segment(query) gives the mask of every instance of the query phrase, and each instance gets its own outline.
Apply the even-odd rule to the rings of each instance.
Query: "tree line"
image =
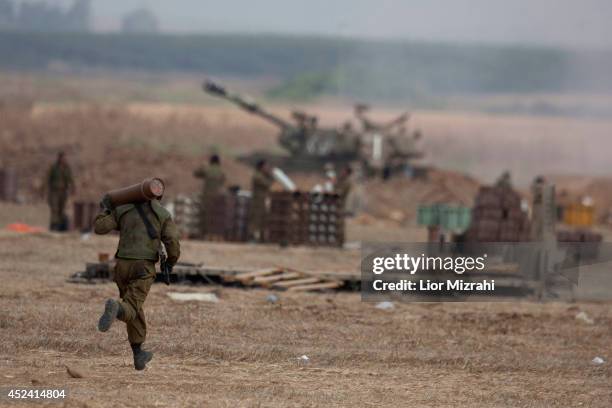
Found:
[[[0,32],[0,69],[43,70],[58,62],[73,70],[99,68],[164,72],[197,72],[203,75],[234,76],[248,78],[277,77],[283,85],[271,91],[273,96],[299,98],[326,94],[383,99],[400,99],[407,96],[440,95],[463,93],[612,91],[612,80],[608,74],[612,66],[612,53],[604,51],[585,51],[507,46],[462,45],[401,41],[372,41],[316,37],[268,35],[200,35],[60,33]]]

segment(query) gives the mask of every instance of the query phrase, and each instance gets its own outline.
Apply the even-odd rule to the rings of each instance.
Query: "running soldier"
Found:
[[[176,226],[167,210],[156,199],[140,204],[125,204],[114,208],[109,196],[105,196],[101,203],[102,212],[95,219],[94,228],[95,234],[106,234],[114,230],[119,231],[118,249],[115,255],[116,263],[113,276],[119,290],[120,301],[108,299],[105,304],[105,310],[99,320],[98,329],[102,332],[107,332],[116,318],[126,323],[128,338],[133,354],[134,366],[136,370],[143,370],[152,357],[152,352],[143,350],[141,347],[146,338],[147,328],[143,306],[151,286],[156,277],[155,265],[159,258],[160,240],[167,250],[167,263],[171,268],[177,261],[180,254],[179,234]]]

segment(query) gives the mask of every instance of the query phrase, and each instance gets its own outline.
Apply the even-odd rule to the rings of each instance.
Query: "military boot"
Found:
[[[143,350],[141,348],[141,344],[130,344],[133,352],[134,364],[135,369],[140,371],[145,368],[147,363],[151,361],[153,354],[152,352]]]
[[[120,303],[113,299],[107,299],[105,305],[105,309],[99,320],[98,325],[98,329],[100,332],[104,332],[108,331],[115,319],[120,316],[123,312],[123,310]]]

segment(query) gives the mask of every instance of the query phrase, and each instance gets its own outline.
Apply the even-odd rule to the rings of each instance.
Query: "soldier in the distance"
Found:
[[[346,210],[346,205],[348,197],[352,187],[352,179],[351,181],[353,171],[351,167],[348,165],[344,167],[337,178],[334,190],[339,196],[344,210]]]
[[[55,163],[51,166],[47,174],[46,186],[48,202],[50,209],[50,230],[55,231],[66,231],[68,228],[68,220],[65,211],[66,203],[69,195],[74,193],[75,190],[73,177],[71,169],[66,160],[64,152],[59,152]]]
[[[142,350],[141,346],[145,340],[147,329],[143,305],[156,275],[155,265],[159,258],[160,239],[166,248],[168,265],[173,266],[180,256],[179,232],[169,213],[156,199],[140,204],[127,204],[114,207],[109,197],[105,196],[101,203],[103,210],[95,219],[94,230],[96,234],[106,234],[114,230],[119,231],[119,240],[113,277],[118,287],[121,300],[109,299],[105,302],[105,310],[99,320],[98,329],[102,332],[108,331],[115,318],[126,323],[128,338],[133,354],[135,370],[143,370],[154,354],[149,351]],[[155,236],[155,231],[157,238],[151,240],[150,236]]]
[[[215,154],[210,157],[208,166],[203,166],[194,171],[194,176],[203,179],[203,185],[200,210],[200,223],[201,233],[205,236],[208,232],[208,218],[211,212],[211,207],[216,197],[222,194],[226,178],[225,174],[221,166],[221,161],[219,156]]]
[[[272,185],[274,181],[271,168],[265,160],[259,160],[256,165],[256,168],[252,178],[252,195],[249,220],[249,233],[252,239],[260,242],[264,240],[264,233],[267,213],[266,202]]]
[[[510,171],[506,170],[501,175],[496,181],[495,186],[496,184],[496,187],[508,189],[512,189],[512,183]]]
[[[531,234],[531,241],[553,243],[556,239],[555,225],[557,212],[555,200],[555,185],[549,182],[542,176],[539,176],[534,179],[531,187],[532,197],[532,211]]]

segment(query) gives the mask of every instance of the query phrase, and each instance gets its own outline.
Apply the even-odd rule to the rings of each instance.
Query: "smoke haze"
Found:
[[[164,32],[234,32],[333,35],[437,41],[540,45],[574,48],[612,48],[612,3],[608,0],[452,0],[313,0],[306,2],[299,0],[265,0],[256,2],[247,0],[107,0],[93,2],[95,28],[99,31],[112,31],[117,29],[122,15],[136,8],[147,7],[158,15]],[[69,5],[72,0],[50,0],[53,4]]]

